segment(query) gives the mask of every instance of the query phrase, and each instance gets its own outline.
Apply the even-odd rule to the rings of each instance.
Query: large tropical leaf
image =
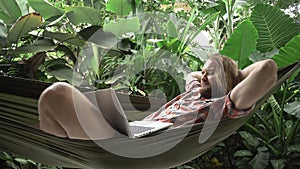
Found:
[[[20,18],[11,28],[8,33],[8,37],[7,38],[9,42],[13,43],[17,43],[18,40],[24,35],[34,29],[35,29],[43,24],[42,18],[39,14],[35,13],[30,13]]]
[[[135,32],[139,31],[140,27],[139,19],[136,17],[132,17],[134,18],[124,19],[122,18],[120,19],[116,22],[112,22],[104,25],[103,29],[105,30],[103,31],[107,31],[112,33],[118,38],[120,35],[131,32]]]
[[[64,14],[64,11],[61,9],[54,6],[48,2],[44,0],[28,0],[28,2],[33,9],[41,14],[43,18],[47,19],[46,20],[52,17],[55,17],[60,16]]]
[[[83,39],[87,41],[92,42],[103,48],[110,48],[117,44],[117,40],[114,34],[111,34],[113,33],[103,31],[103,28],[100,26],[91,26],[89,27],[84,29],[79,32],[78,35],[83,38]]]
[[[257,45],[257,49],[261,51],[261,52],[265,52],[273,50],[278,47],[278,49],[283,46],[290,40],[299,33],[299,29],[293,19],[291,18],[282,11],[280,9],[264,4],[259,4],[257,5],[256,5],[252,13],[251,18],[252,23],[254,24],[258,32],[259,39],[258,40]]]
[[[1,19],[6,23],[11,23],[15,21],[21,16],[22,16],[22,12],[16,0],[0,0],[0,19]]]
[[[57,46],[55,50],[58,51],[59,51],[63,52],[65,57],[68,57],[71,61],[72,59],[73,63],[76,63],[77,59],[77,58],[73,52],[70,48],[64,45],[61,44]]]
[[[130,0],[108,0],[107,5],[106,3],[106,8],[107,10],[112,12],[116,14],[121,16],[128,15],[131,10],[132,10],[131,7]]]
[[[279,52],[279,53],[274,56],[273,55],[273,60],[277,63],[278,67],[283,67],[295,62],[300,61],[300,34],[296,36],[285,45],[287,46],[282,47]]]
[[[63,81],[67,81],[70,83],[75,84],[77,85],[81,83],[82,79],[80,74],[73,71],[73,70],[71,67],[67,66],[66,61],[62,59],[57,59],[55,60],[51,60],[49,64],[49,62],[46,63],[46,70],[49,74],[53,75],[56,79]]]
[[[66,33],[54,32],[45,31],[43,35],[45,37],[53,38],[54,39],[59,41],[60,42],[65,42],[76,46],[81,47],[85,44],[85,41],[71,34]]]
[[[237,61],[240,68],[247,66],[248,63],[249,65],[249,57],[255,50],[256,46],[256,42],[258,38],[258,34],[254,26],[249,20],[245,20],[245,21],[239,24],[237,28],[233,33],[232,35],[227,41],[224,47],[220,52],[222,54],[228,56]]]
[[[71,83],[72,82],[73,70],[69,67],[65,65],[57,65],[52,67],[51,71],[49,71],[50,74],[54,76],[59,80],[66,80]]]
[[[35,53],[42,52],[55,49],[58,46],[54,44],[54,42],[48,39],[43,39],[41,40],[35,41],[34,43],[27,45],[22,46],[13,51],[13,53],[17,54],[28,53]]]
[[[100,12],[97,10],[93,8],[89,7],[79,6],[75,6],[77,7],[71,7],[67,8],[66,12],[67,12],[66,14],[68,18],[74,25],[78,25],[84,23],[93,24],[91,25],[96,25],[100,22],[101,18]]]

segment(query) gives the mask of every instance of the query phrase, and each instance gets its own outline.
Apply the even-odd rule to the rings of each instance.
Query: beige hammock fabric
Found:
[[[78,168],[142,168],[168,168],[177,166],[189,161],[208,151],[217,144],[228,137],[244,124],[248,117],[244,117],[237,119],[224,119],[220,121],[215,131],[206,142],[200,144],[198,140],[204,123],[196,124],[192,126],[187,126],[164,131],[142,138],[136,139],[124,138],[100,140],[95,141],[87,140],[78,140],[58,137],[45,133],[34,127],[38,122],[37,102],[40,93],[51,84],[36,81],[0,76],[0,150],[30,159],[44,164],[67,167]],[[138,119],[144,116],[138,113],[134,113],[129,109],[128,104],[133,104],[138,109],[144,109],[150,106],[147,98],[134,96],[130,96],[130,103],[129,103],[126,95],[119,94],[118,97],[128,115],[131,120]],[[277,88],[294,72],[300,67],[300,61],[278,71],[278,81],[272,90],[262,99],[256,105],[256,110],[270,95]],[[130,154],[140,153],[146,150],[151,150],[154,152],[146,152],[150,155],[143,157],[131,157]],[[169,147],[173,147],[166,152],[159,154],[154,153],[170,148]],[[162,103],[157,99],[157,107],[160,107]],[[115,154],[110,152],[122,152],[123,154]],[[108,151],[102,147],[108,148],[114,151]],[[205,128],[204,133],[211,128]]]

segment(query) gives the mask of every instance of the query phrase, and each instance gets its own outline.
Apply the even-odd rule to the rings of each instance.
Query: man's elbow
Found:
[[[278,69],[276,64],[273,60],[269,59],[266,59],[264,63],[261,70],[264,75],[265,75],[267,81],[268,79],[271,84],[272,84],[276,82],[277,78],[277,73]]]
[[[268,59],[266,60],[265,61],[265,67],[270,70],[275,71],[273,72],[277,73],[277,65],[272,59]]]

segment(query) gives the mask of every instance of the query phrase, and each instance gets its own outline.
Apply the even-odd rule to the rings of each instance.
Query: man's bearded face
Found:
[[[217,82],[217,78],[219,72],[221,72],[222,67],[217,61],[213,60],[208,60],[205,64],[202,70],[202,77],[200,81],[201,88],[200,89],[200,93],[202,97],[208,98],[217,97],[220,95]],[[222,82],[225,83],[227,82]]]

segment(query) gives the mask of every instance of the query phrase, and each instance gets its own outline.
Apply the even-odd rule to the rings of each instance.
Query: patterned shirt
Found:
[[[195,78],[194,78],[188,82],[185,87],[186,91],[174,98],[163,106],[157,111],[148,116],[143,120],[153,120],[158,121],[169,122],[173,123],[173,127],[176,127],[184,125],[197,123],[202,122],[209,118],[211,120],[225,118],[230,118],[232,119],[247,115],[253,108],[254,106],[246,110],[239,110],[234,108],[234,105],[229,96],[230,93],[220,98],[208,99],[201,97],[200,92],[200,82]]]

